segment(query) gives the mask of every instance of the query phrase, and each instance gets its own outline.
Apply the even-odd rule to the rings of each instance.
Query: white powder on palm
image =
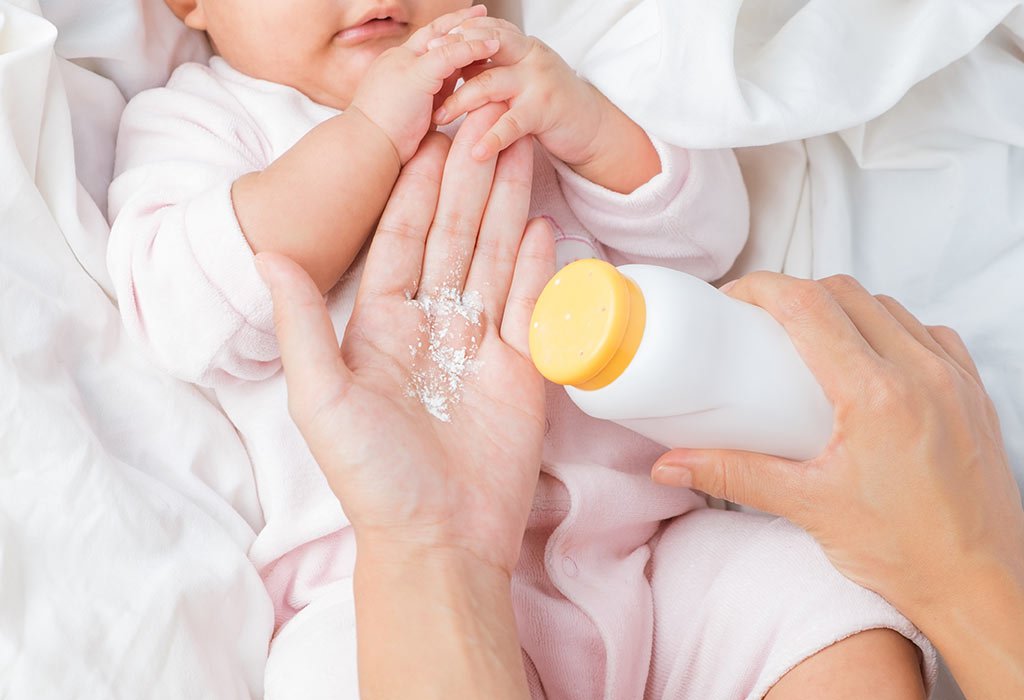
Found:
[[[409,349],[415,361],[407,394],[419,400],[432,416],[443,422],[451,422],[451,410],[462,400],[464,377],[476,371],[478,367],[476,356],[478,349],[477,332],[472,329],[480,326],[483,309],[482,296],[473,290],[462,294],[455,287],[445,287],[437,290],[431,295],[409,299],[409,303],[419,307],[425,319],[420,328],[423,338]]]

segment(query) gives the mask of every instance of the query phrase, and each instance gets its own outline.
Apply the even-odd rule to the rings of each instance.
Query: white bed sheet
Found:
[[[160,375],[125,340],[117,313],[102,286],[106,222],[94,202],[77,183],[62,61],[53,56],[54,27],[37,15],[35,6],[0,1],[0,366],[0,697],[13,699],[87,698],[246,698],[259,695],[272,620],[271,604],[245,553],[262,521],[245,452],[231,424],[198,391]]]
[[[244,449],[232,427],[200,391],[160,375],[124,338],[110,297],[103,258],[107,229],[102,214],[118,115],[127,96],[164,80],[172,64],[207,53],[202,37],[181,31],[158,0],[43,0],[44,21],[35,0],[0,0],[0,698],[259,697],[273,614],[245,553],[263,522]],[[996,399],[1018,477],[1024,482],[1024,54],[1024,14],[1018,1],[754,0],[527,0],[520,15],[527,28],[563,52],[581,71],[662,137],[692,147],[738,146],[755,213],[752,240],[733,274],[761,267],[808,275],[853,272],[876,291],[892,292],[928,321],[951,324],[964,334]],[[514,1],[493,3],[517,13]]]

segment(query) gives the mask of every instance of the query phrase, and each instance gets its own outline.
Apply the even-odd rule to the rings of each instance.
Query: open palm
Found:
[[[320,293],[300,268],[283,257],[263,254],[259,257],[274,294],[279,339],[288,382],[290,409],[361,540],[384,537],[461,547],[488,562],[510,570],[515,563],[539,470],[544,422],[543,382],[527,357],[528,324],[534,300],[553,271],[552,235],[544,222],[527,223],[532,174],[532,148],[526,140],[505,152],[498,162],[478,163],[469,155],[473,145],[499,117],[503,109],[492,106],[469,115],[448,152],[447,137],[432,134],[404,170],[374,238],[354,310],[339,351]]]

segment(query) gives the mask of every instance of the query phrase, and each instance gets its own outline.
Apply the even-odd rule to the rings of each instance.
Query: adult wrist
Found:
[[[965,695],[970,698],[1024,697],[1024,665],[1020,653],[1024,646],[1024,579],[1015,562],[988,560],[975,566],[971,557],[964,557],[958,568],[962,575],[950,570],[949,577],[953,582],[944,598],[933,598],[930,605],[916,611],[904,611],[931,641],[942,655]]]
[[[986,619],[995,620],[1014,611],[1017,620],[1024,619],[1024,573],[1016,562],[1008,562],[986,557],[965,557],[943,576],[943,582],[927,595],[919,595],[902,609],[926,635],[937,641],[947,635],[962,635]]]
[[[508,563],[466,544],[433,532],[421,532],[397,529],[369,532],[356,528],[357,550],[360,554],[362,565],[366,568],[386,570],[399,570],[428,563],[454,571],[475,571],[496,583],[510,582],[513,563]]]
[[[356,610],[360,657],[360,680],[363,697],[443,698],[448,697],[485,697],[497,700],[522,700],[529,697],[521,656],[508,572],[457,546],[429,545],[399,540],[358,537],[355,576]],[[420,678],[421,686],[410,688],[408,677]]]

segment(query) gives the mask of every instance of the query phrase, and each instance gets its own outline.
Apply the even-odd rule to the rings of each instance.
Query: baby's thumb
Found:
[[[785,516],[798,486],[797,481],[805,476],[800,464],[780,458],[757,453],[726,450],[675,449],[663,455],[652,469],[652,480],[663,485],[696,489],[717,498],[753,507],[759,510]]]

